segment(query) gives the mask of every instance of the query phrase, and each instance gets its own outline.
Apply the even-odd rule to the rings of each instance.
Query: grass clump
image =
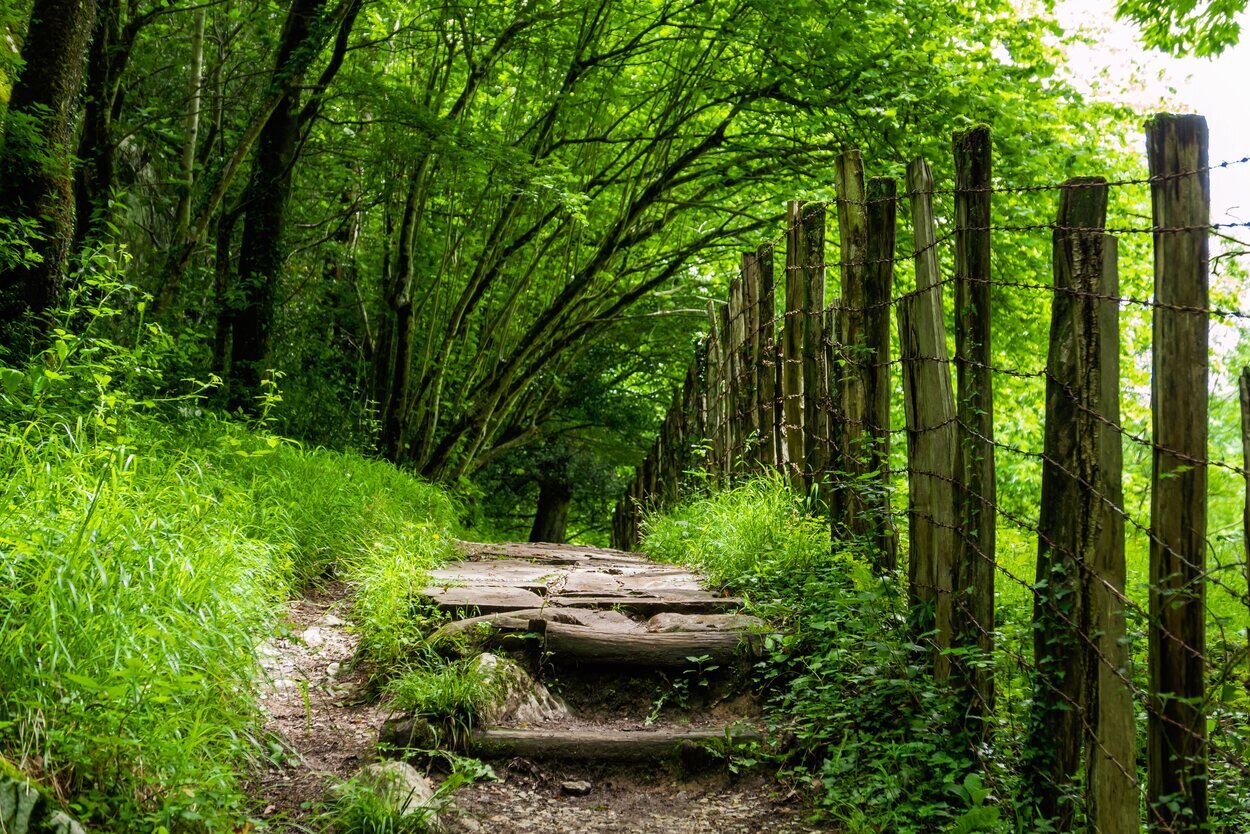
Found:
[[[338,785],[334,788],[335,799],[322,821],[337,834],[426,834],[438,830],[434,821],[438,808],[437,803],[423,804],[424,797],[419,797],[397,777],[387,778],[388,774],[366,779],[358,777]]]
[[[760,602],[762,597],[788,595],[792,577],[828,562],[829,542],[827,525],[812,514],[805,503],[789,489],[779,475],[748,480],[731,489],[679,505],[665,513],[648,515],[643,521],[644,550],[657,560],[688,565],[703,571],[715,584],[728,585]]]
[[[435,666],[409,668],[391,681],[387,687],[395,708],[429,722],[431,726],[446,730],[456,737],[469,734],[490,701],[494,691],[492,681],[483,673],[478,657],[470,657]]]

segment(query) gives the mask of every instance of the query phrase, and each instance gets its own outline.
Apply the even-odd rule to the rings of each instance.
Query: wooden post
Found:
[[[821,468],[814,481],[823,484],[822,495],[832,509],[843,455],[838,442],[844,433],[845,418],[841,406],[840,380],[845,370],[838,343],[845,328],[846,311],[840,298],[835,298],[821,316],[823,341],[818,370],[819,398],[817,437],[822,440]],[[843,538],[844,528],[835,520],[831,520],[831,539],[836,542]]]
[[[800,243],[801,275],[804,288],[803,337],[804,419],[804,469],[809,489],[819,478],[830,456],[826,414],[828,410],[823,395],[828,389],[821,384],[828,374],[824,367],[825,341],[824,313],[825,305],[825,210],[822,204],[806,202],[801,205]]]
[[[1069,794],[1080,768],[1086,720],[1087,646],[1090,614],[1085,573],[1093,568],[1102,503],[1095,491],[1099,463],[1101,396],[1098,368],[1101,356],[1098,303],[1095,296],[1101,294],[1104,254],[1104,227],[1108,190],[1104,179],[1070,179],[1062,189],[1053,246],[1054,280],[1047,374],[1043,469],[1039,515],[1039,540],[1034,597],[1034,683],[1026,771],[1037,820],[1048,820],[1056,831],[1072,831],[1075,808]]]
[[[718,372],[718,377],[721,383],[719,393],[721,400],[719,433],[722,453],[719,463],[719,477],[723,483],[728,484],[732,476],[734,457],[734,405],[733,353],[730,347],[732,338],[731,334],[729,302],[718,307],[718,332],[720,337],[719,358],[721,366]]]
[[[872,178],[867,185],[867,244],[864,282],[866,356],[865,395],[867,429],[872,438],[867,464],[869,472],[877,472],[879,483],[872,499],[872,512],[876,518],[875,567],[881,572],[894,570],[897,566],[897,537],[890,510],[890,406],[892,393],[890,367],[890,306],[892,298],[896,232],[897,183],[891,178]]]
[[[706,455],[707,443],[710,435],[708,416],[708,337],[704,336],[699,342],[696,348],[696,357],[693,426],[694,442],[699,443],[701,460],[706,469],[706,460],[701,457]]]
[[[851,150],[838,157],[836,176],[838,231],[840,241],[841,317],[837,334],[841,347],[839,359],[840,373],[830,376],[837,382],[839,429],[836,435],[839,465],[831,500],[830,514],[835,538],[869,538],[878,519],[871,518],[865,498],[864,474],[869,472],[870,438],[866,431],[868,407],[866,402],[869,368],[866,328],[866,303],[868,224],[863,162],[859,150]]]
[[[725,406],[721,333],[720,318],[717,305],[710,299],[707,305],[709,331],[707,338],[707,438],[709,442],[708,469],[714,480],[719,481],[725,454],[723,440],[723,418]]]
[[[758,395],[758,414],[757,421],[761,434],[760,461],[765,469],[775,467],[779,461],[776,400],[777,358],[774,318],[776,307],[771,243],[759,247],[756,252],[752,274],[757,283],[757,305],[759,324],[759,351],[756,363]]]
[[[909,591],[919,633],[934,631],[934,672],[940,681],[949,675],[949,659],[942,653],[950,646],[952,633],[951,606],[952,571],[958,545],[958,517],[957,484],[960,473],[954,397],[951,382],[936,245],[936,229],[932,208],[933,179],[928,165],[919,158],[908,167],[908,184],[914,229],[916,292],[903,298],[898,305],[898,322],[908,448],[909,516]]]
[[[1099,421],[1099,476],[1096,486],[1103,500],[1099,502],[1099,526],[1092,567],[1086,578],[1092,646],[1088,647],[1090,726],[1086,728],[1086,747],[1088,808],[1086,813],[1090,832],[1136,832],[1140,831],[1139,805],[1140,793],[1136,773],[1136,725],[1131,687],[1125,615],[1126,570],[1122,478],[1122,442],[1119,407],[1119,317],[1118,242],[1112,236],[1104,236],[1103,280],[1098,301],[1100,352],[1098,372],[1100,387],[1100,413],[1106,421]]]
[[[744,275],[740,275],[730,284],[730,302],[727,314],[729,321],[727,332],[727,354],[729,365],[731,419],[730,423],[731,437],[730,473],[735,473],[740,464],[747,447],[750,432],[748,406],[750,393],[747,389],[746,360],[747,356],[743,349],[747,342],[747,307]]]
[[[1247,588],[1247,600],[1250,605],[1250,367],[1244,367],[1239,379],[1239,385],[1243,454],[1243,476],[1245,492],[1243,507],[1243,552],[1245,560],[1244,564]],[[1248,659],[1250,661],[1250,625],[1247,629]]]
[[[744,336],[741,349],[742,381],[742,397],[744,437],[748,439],[744,447],[744,456],[751,469],[760,460],[763,441],[759,418],[759,370],[761,363],[761,337],[760,330],[758,269],[754,253],[742,253],[741,264],[741,275],[744,312],[743,318]]]
[[[783,325],[782,377],[783,419],[784,437],[791,482],[797,488],[802,488],[805,456],[804,439],[804,376],[803,372],[805,288],[800,271],[800,251],[802,210],[799,201],[789,201],[787,205],[785,314]]]
[[[996,516],[995,451],[994,445],[990,270],[991,246],[991,129],[981,125],[954,135],[956,244],[955,251],[957,412],[962,465],[961,528],[961,552],[955,567],[955,642],[959,647],[977,648],[987,662],[993,652]],[[969,698],[968,731],[982,737],[989,728],[986,719],[993,714],[994,678],[992,665],[985,661],[961,674]]]
[[[1152,481],[1150,587],[1150,681],[1151,707],[1148,725],[1148,804],[1151,821],[1157,828],[1187,834],[1205,829],[1208,814],[1206,721],[1201,703],[1205,695],[1205,600],[1207,455],[1209,209],[1208,136],[1205,120],[1198,116],[1158,115],[1147,124],[1149,170],[1152,178],[1152,208],[1155,231],[1155,307],[1153,325],[1152,419],[1154,444]]]

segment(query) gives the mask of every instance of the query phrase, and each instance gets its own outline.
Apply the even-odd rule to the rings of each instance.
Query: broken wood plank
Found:
[[[680,755],[684,746],[701,747],[722,744],[729,740],[738,744],[763,741],[763,733],[753,728],[709,727],[697,729],[622,730],[542,729],[509,729],[495,728],[473,731],[466,752],[481,757],[521,757],[537,759],[569,759],[603,761],[646,761],[670,758]]]

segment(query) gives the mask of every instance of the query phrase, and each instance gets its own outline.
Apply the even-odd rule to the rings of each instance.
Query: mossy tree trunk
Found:
[[[23,233],[34,256],[15,263],[0,262],[0,342],[8,346],[28,344],[33,320],[45,314],[56,302],[66,270],[75,229],[75,211],[70,150],[85,57],[97,11],[94,0],[35,0],[23,49],[23,69],[12,89],[0,153],[0,218],[18,222],[33,221],[34,227]]]

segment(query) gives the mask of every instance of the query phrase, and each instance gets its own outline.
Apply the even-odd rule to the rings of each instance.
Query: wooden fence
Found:
[[[770,242],[744,255],[725,304],[708,304],[708,328],[652,447],[613,516],[614,545],[637,547],[643,513],[679,499],[694,470],[722,484],[755,471],[783,471],[796,489],[817,490],[829,510],[833,546],[860,548],[884,576],[904,562],[917,633],[932,644],[932,674],[967,693],[966,734],[987,738],[995,708],[993,665],[966,660],[995,653],[995,581],[1024,584],[1033,598],[1035,637],[1030,663],[1034,701],[1025,768],[1036,816],[1067,832],[1082,818],[1090,831],[1133,832],[1144,823],[1153,831],[1206,831],[1208,758],[1225,754],[1208,738],[1206,625],[1207,537],[1208,326],[1208,236],[1228,226],[1210,224],[1206,124],[1200,117],[1160,115],[1147,125],[1149,178],[1113,182],[1085,177],[1050,186],[994,187],[989,129],[977,126],[953,137],[955,187],[940,191],[923,159],[910,164],[901,196],[893,178],[866,179],[861,153],[850,150],[837,160],[837,200],[788,204],[783,254]],[[1050,293],[1051,319],[1045,385],[1043,449],[1017,450],[995,439],[995,376],[1031,374],[994,365],[991,299],[993,286]],[[1005,450],[1041,460],[1038,519],[1006,518],[1037,537],[1037,572],[1032,580],[1010,575],[996,559],[996,528],[1005,517],[996,497],[996,455]],[[1146,304],[1153,313],[1152,432],[1149,439],[1128,434],[1120,422],[1120,309],[1123,304]],[[1130,675],[1125,620],[1134,604],[1125,593],[1125,523],[1150,536],[1149,608],[1140,612],[1149,630],[1149,686],[1142,692]],[[1047,230],[1053,237],[1052,284],[1002,279],[991,272],[992,232]],[[1155,286],[1153,300],[1120,297],[1117,234],[1153,235]],[[1148,445],[1153,461],[1149,526],[1126,512],[1122,492],[1122,439]],[[1054,223],[995,226],[990,208],[994,193],[1053,190],[1059,199]],[[1147,228],[1107,229],[1108,193],[1122,185],[1150,185],[1154,224]],[[934,195],[953,199],[954,276],[943,279]],[[1147,710],[1148,734],[1144,807],[1136,759],[1136,709]],[[896,214],[900,202],[910,209],[912,251],[896,255]],[[915,290],[899,294],[892,286],[897,262],[914,262]],[[901,376],[903,429],[891,430],[892,372]],[[891,443],[896,431],[906,437],[906,472],[890,473]],[[836,208],[837,263],[824,260],[829,209]],[[954,357],[949,354],[943,293],[954,291]],[[891,514],[891,490],[906,482],[906,514]],[[891,317],[897,330],[898,356],[891,356]],[[1250,372],[1243,380],[1243,400],[1250,404]]]

